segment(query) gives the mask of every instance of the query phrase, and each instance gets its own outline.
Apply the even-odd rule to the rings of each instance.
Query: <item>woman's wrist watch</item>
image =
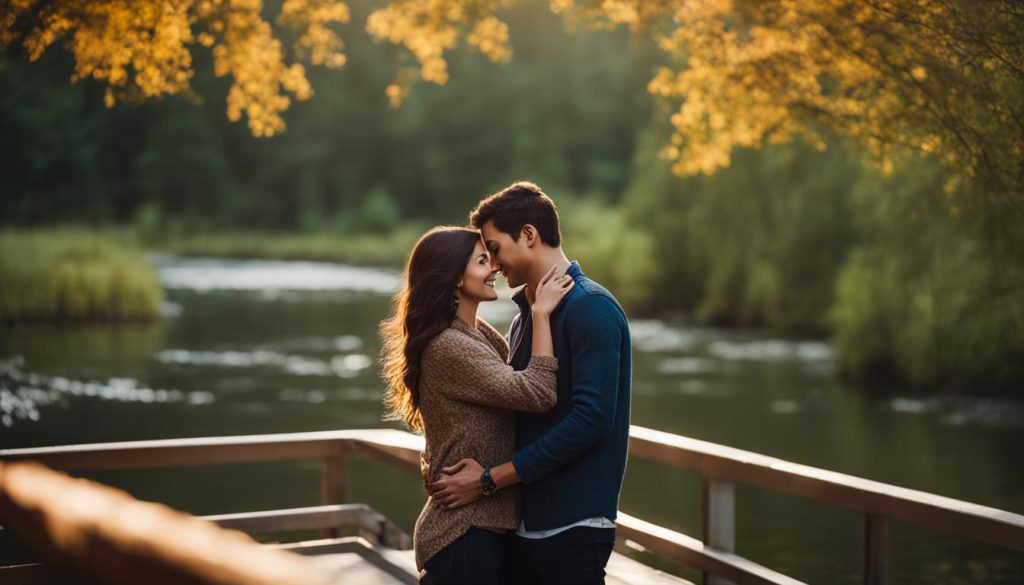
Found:
[[[480,479],[481,490],[484,496],[488,496],[492,494],[497,490],[497,486],[491,476],[491,470],[488,468],[482,472]]]

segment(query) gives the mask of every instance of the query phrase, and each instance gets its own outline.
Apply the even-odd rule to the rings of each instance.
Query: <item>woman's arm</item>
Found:
[[[556,400],[556,372],[558,364],[553,352],[549,316],[572,287],[572,279],[566,276],[554,279],[552,268],[539,284],[532,315],[535,320],[532,345],[533,355],[525,370],[516,371],[475,339],[452,329],[442,333],[425,355],[425,367],[439,369],[441,383],[437,391],[464,401],[527,412],[542,412],[554,407]]]
[[[534,356],[525,370],[517,371],[503,361],[480,341],[456,330],[444,331],[430,346],[424,356],[424,371],[436,370],[436,391],[462,401],[526,412],[543,412],[553,407],[556,400],[555,385],[558,360],[552,356]]]

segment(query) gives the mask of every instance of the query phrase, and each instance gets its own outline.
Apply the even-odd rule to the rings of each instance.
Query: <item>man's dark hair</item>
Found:
[[[519,181],[483,199],[469,215],[470,224],[479,230],[489,221],[493,221],[497,229],[510,235],[517,242],[523,225],[529,224],[535,227],[542,241],[549,246],[556,247],[560,245],[561,237],[557,210],[553,201],[536,184],[526,181]]]

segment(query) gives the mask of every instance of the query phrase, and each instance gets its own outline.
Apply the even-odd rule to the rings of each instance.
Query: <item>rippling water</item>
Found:
[[[158,323],[112,327],[38,328],[0,332],[0,447],[16,447],[158,438],[395,426],[383,420],[375,357],[379,350],[376,329],[400,283],[398,272],[311,262],[239,261],[154,257],[169,295]],[[1018,445],[1024,436],[1024,406],[1009,399],[880,394],[843,386],[836,379],[833,348],[820,340],[782,340],[756,333],[704,329],[655,320],[631,320],[634,349],[633,423],[799,462],[1024,513],[1024,473]],[[851,512],[740,486],[737,505],[737,552],[775,569],[812,583],[859,583],[860,519]],[[91,474],[98,479],[198,514],[317,504],[319,479],[315,463]],[[1021,583],[1024,555],[895,524],[891,534],[891,575],[895,583]],[[699,477],[645,461],[630,461],[621,507],[631,514],[694,535],[700,535]],[[422,499],[417,479],[372,463],[351,463],[351,498],[371,504],[410,529]],[[482,315],[502,329],[515,312],[507,290],[500,291],[503,300],[481,306]]]

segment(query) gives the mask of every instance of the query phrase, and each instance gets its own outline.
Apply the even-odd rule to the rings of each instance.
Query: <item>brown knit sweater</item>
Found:
[[[504,338],[484,320],[478,318],[476,329],[456,318],[451,326],[430,342],[423,354],[420,387],[420,407],[424,425],[426,459],[430,465],[432,480],[438,479],[442,467],[452,465],[464,458],[473,458],[486,468],[509,461],[514,451],[514,411],[542,412],[555,406],[557,358],[547,356],[534,356],[525,370],[515,371],[507,364],[508,346]],[[506,488],[458,509],[446,510],[428,499],[415,525],[414,542],[417,567],[422,569],[424,562],[466,533],[470,527],[504,530],[516,529],[519,521],[519,493],[517,488]]]

